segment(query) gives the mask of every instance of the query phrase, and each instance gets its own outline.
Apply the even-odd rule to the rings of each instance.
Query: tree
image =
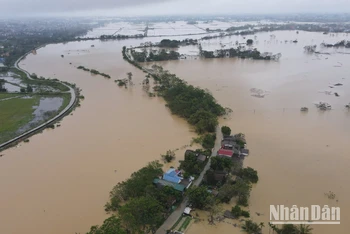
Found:
[[[29,85],[27,87],[27,91],[28,93],[32,93],[33,92],[33,88]]]
[[[242,226],[242,230],[247,233],[250,234],[261,234],[262,232],[260,225],[259,226],[256,222],[255,224],[252,220],[246,220],[244,224]]]
[[[163,207],[161,206],[155,198],[147,196],[147,197],[143,196],[143,197],[134,198],[132,199],[119,209],[119,215],[122,222],[124,226],[128,228],[131,233],[143,232],[141,233],[155,233],[158,227],[163,223],[164,219],[163,213],[164,211]]]
[[[222,157],[212,157],[211,159],[211,163],[210,168],[216,171],[218,171],[229,170],[231,167],[233,163],[231,159],[230,158]]]
[[[248,168],[244,168],[239,171],[238,176],[245,180],[246,180],[252,183],[257,183],[259,179],[258,174],[257,176],[257,171],[250,167],[246,167]]]
[[[248,44],[246,45],[252,45],[253,44],[253,40],[252,39],[248,39],[246,43]]]
[[[202,144],[203,148],[206,149],[210,149],[214,148],[215,144],[216,136],[216,134],[206,134],[203,139]]]
[[[161,155],[162,158],[164,162],[168,162],[168,163],[174,160],[175,158],[175,152],[170,150],[168,150],[165,155]]]
[[[188,194],[189,201],[193,206],[195,208],[204,209],[207,205],[212,197],[210,193],[208,191],[206,187],[202,186],[196,187],[198,186],[193,186],[195,187],[191,187],[187,192],[187,196]]]
[[[300,225],[296,227],[297,231],[297,234],[311,234],[313,229],[313,227],[312,229],[309,225],[301,224]]]
[[[229,136],[231,133],[231,129],[227,126],[222,126],[221,131],[224,136]]]
[[[117,234],[126,234],[127,232],[122,228],[120,220],[114,215],[110,217],[103,222],[102,226],[92,226],[90,230],[87,234],[112,234],[110,233]]]
[[[142,168],[138,171],[133,173],[130,178],[123,182],[118,184],[114,187],[110,193],[110,202],[107,203],[105,207],[107,211],[116,211],[119,207],[120,201],[126,201],[133,198],[144,196],[146,193],[146,187],[151,184],[152,184],[154,179],[163,173],[162,166],[158,161],[153,161],[146,166]]]

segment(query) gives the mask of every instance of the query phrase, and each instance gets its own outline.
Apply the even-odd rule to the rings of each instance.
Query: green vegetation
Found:
[[[157,92],[158,96],[162,96],[166,101],[168,106],[173,114],[179,115],[181,117],[187,119],[190,124],[194,126],[197,133],[202,134],[206,132],[215,132],[218,122],[217,117],[222,115],[225,113],[225,109],[217,103],[213,96],[208,92],[200,88],[189,85],[175,75],[163,70],[161,66],[153,65],[152,67],[153,71],[151,75],[158,84],[154,89]]]
[[[86,71],[91,73],[92,74],[96,75],[100,75],[104,77],[109,79],[111,78],[110,75],[103,73],[100,72],[94,69],[90,69],[86,68],[83,66],[78,66],[77,69]]]
[[[231,135],[231,129],[227,126],[222,126],[221,131],[223,135],[223,136],[227,136]]]
[[[158,161],[154,161],[132,174],[130,178],[116,185],[110,193],[110,201],[105,205],[105,209],[107,212],[114,211],[118,211],[118,219],[113,218],[113,223],[116,223],[117,228],[122,228],[128,233],[154,233],[160,225],[164,222],[165,218],[171,210],[174,202],[182,200],[182,194],[171,187],[166,186],[159,190],[153,183],[154,179],[163,174],[162,165]]]
[[[257,171],[250,167],[246,167],[248,168],[243,168],[239,171],[238,176],[245,180],[246,180],[252,183],[257,183],[259,179],[257,173]]]
[[[103,225],[99,226],[92,226],[90,230],[87,234],[127,234],[127,233],[122,227],[120,219],[113,215],[114,216],[112,216],[104,221]]]
[[[204,149],[210,149],[214,148],[215,144],[216,136],[215,132],[214,134],[208,133],[209,134],[205,134],[202,141],[202,145]]]
[[[186,217],[184,222],[182,224],[180,228],[179,229],[180,233],[181,232],[185,231],[188,226],[190,223],[192,219],[190,217]]]
[[[21,94],[17,93],[0,93],[0,100],[14,97],[23,96]]]
[[[158,53],[149,52],[149,55],[146,51],[138,52],[132,49],[131,51],[131,55],[132,55],[135,61],[140,62],[160,61],[177,60],[180,58],[180,54],[177,52],[172,50],[168,52],[164,49],[159,50]]]
[[[250,215],[248,211],[243,210],[237,205],[233,207],[231,211],[232,215],[237,219],[242,216],[248,218],[250,217]]]
[[[186,193],[190,202],[194,208],[203,209],[209,206],[207,205],[210,204],[213,197],[208,191],[208,189],[204,186],[194,186],[190,188],[189,188],[187,192]]]
[[[233,164],[233,160],[227,157],[212,157],[211,159],[211,163],[210,168],[216,171],[229,171]]]
[[[225,58],[227,57],[232,58],[236,57],[243,58],[251,58],[257,60],[270,60],[278,58],[275,56],[266,55],[266,56],[261,54],[257,49],[249,50],[243,50],[242,48],[238,47],[239,48],[234,48],[217,50],[214,55],[214,51],[208,51],[202,50],[201,53],[201,57],[206,58]]]
[[[168,150],[165,155],[161,155],[162,159],[163,159],[163,161],[168,163],[174,160],[175,158],[175,152],[170,150]]]
[[[252,220],[245,220],[243,225],[242,226],[242,231],[246,232],[244,233],[253,234],[261,234],[262,232],[262,227],[265,225],[262,223],[258,224],[253,222]]]
[[[285,224],[280,227],[282,228],[277,227],[277,226],[270,223],[268,223],[270,228],[273,230],[273,233],[280,234],[312,234],[312,233],[313,227],[312,229],[309,225],[299,224],[301,225]]]
[[[185,157],[183,161],[180,161],[180,164],[179,169],[183,169],[186,173],[186,175],[199,175],[203,169],[206,163],[207,162],[198,161],[197,159],[197,155],[195,154],[203,154],[207,156],[209,154],[202,151],[198,150],[196,152],[192,153],[192,152],[185,155]]]
[[[11,139],[17,135],[16,132],[19,128],[29,122],[33,117],[33,113],[34,111],[33,106],[38,105],[40,98],[39,96],[33,96],[30,98],[16,98],[3,101],[0,101],[0,143],[5,142]]]

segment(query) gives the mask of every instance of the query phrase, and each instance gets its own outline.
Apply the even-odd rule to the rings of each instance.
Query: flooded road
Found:
[[[41,134],[31,137],[30,143],[4,151],[0,163],[0,183],[1,191],[0,214],[0,233],[56,234],[81,232],[85,233],[91,225],[100,224],[107,216],[103,209],[111,188],[150,161],[160,158],[160,154],[169,149],[175,149],[188,144],[195,135],[184,120],[171,115],[162,99],[148,97],[140,84],[146,75],[122,60],[121,51],[123,45],[138,45],[142,40],[100,42],[96,41],[49,45],[37,51],[37,55],[30,55],[19,65],[31,73],[75,83],[82,89],[85,99],[80,107],[61,121],[62,126],[53,130],[46,130]],[[313,204],[341,206],[342,225],[313,226],[316,234],[347,233],[350,224],[345,223],[350,212],[350,187],[346,185],[349,177],[350,156],[350,113],[343,108],[350,100],[349,88],[350,84],[350,55],[342,54],[320,55],[308,55],[303,53],[303,46],[308,45],[316,34],[307,35],[300,31],[299,35],[309,39],[305,44],[264,43],[261,38],[257,46],[261,46],[263,51],[282,52],[282,57],[280,62],[227,59],[178,61],[160,63],[167,69],[194,85],[209,89],[220,104],[233,110],[229,118],[220,120],[220,126],[227,125],[235,132],[245,132],[251,154],[245,161],[245,165],[253,167],[258,171],[260,179],[252,191],[249,206],[254,222],[269,221],[269,204],[308,206]],[[193,224],[187,233],[240,233],[240,229],[228,224],[220,224],[216,227],[209,226],[204,222]],[[126,78],[126,72],[132,72],[135,86],[126,89],[118,87],[114,80]],[[76,69],[80,65],[111,75],[111,80]],[[313,102],[328,101],[335,110],[319,113]],[[275,32],[276,37],[282,41],[295,38],[295,32]],[[268,93],[264,98],[253,97],[252,88],[264,90]],[[336,193],[336,200],[330,200],[323,194],[329,191]],[[341,96],[327,95],[322,91],[338,92]],[[299,113],[302,106],[309,107],[309,113]],[[337,83],[343,83],[340,87],[328,88]],[[178,151],[177,160],[183,157],[182,151]],[[255,212],[265,214],[258,217]],[[263,231],[268,234],[268,227]]]

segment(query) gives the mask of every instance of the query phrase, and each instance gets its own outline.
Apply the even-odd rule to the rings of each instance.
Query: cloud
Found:
[[[172,1],[173,0],[0,0],[0,13],[4,14],[9,13],[23,13],[27,15],[34,13],[52,13],[63,12],[86,11],[102,10],[111,9],[115,9],[134,6],[161,3]]]
[[[277,13],[314,13],[327,13],[342,12],[346,13],[344,9],[350,9],[350,0],[295,0],[291,1],[279,0],[0,0],[0,12],[3,16],[10,15],[55,15],[65,13],[64,15],[97,15],[132,16],[139,15],[196,14],[254,14]]]

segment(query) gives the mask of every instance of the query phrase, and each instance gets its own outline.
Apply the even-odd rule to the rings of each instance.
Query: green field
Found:
[[[33,117],[33,113],[34,111],[33,106],[38,105],[40,100],[40,96],[32,96],[34,97],[24,99],[22,98],[16,98],[4,101],[0,101],[0,143],[4,142],[16,136],[16,131],[22,126],[29,122]]]
[[[20,93],[0,93],[0,101],[4,99],[18,96],[22,96],[21,95]]]

